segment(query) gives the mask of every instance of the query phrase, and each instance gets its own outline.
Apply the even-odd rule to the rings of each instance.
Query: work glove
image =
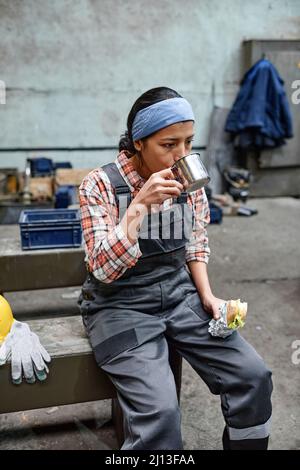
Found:
[[[19,385],[22,381],[23,375],[27,383],[34,383],[37,379],[41,381],[46,380],[49,370],[45,362],[50,362],[51,358],[47,351],[41,344],[37,335],[29,329],[28,324],[14,320],[10,330],[0,348],[0,366],[11,360],[11,370],[12,382]]]

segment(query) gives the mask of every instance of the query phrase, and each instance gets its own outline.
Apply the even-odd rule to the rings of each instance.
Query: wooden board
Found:
[[[52,358],[49,368],[49,375],[45,381],[32,384],[23,383],[17,386],[11,383],[11,367],[10,363],[0,368],[0,382],[1,392],[0,413],[12,412],[68,404],[111,398],[116,396],[116,391],[108,377],[97,365],[82,324],[82,320],[80,316],[54,318],[28,321],[31,330],[38,334],[41,343],[45,346]]]

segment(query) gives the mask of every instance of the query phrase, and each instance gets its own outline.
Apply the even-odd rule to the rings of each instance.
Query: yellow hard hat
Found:
[[[6,336],[9,332],[11,328],[12,324],[14,320],[11,308],[9,304],[6,299],[2,296],[0,294],[0,344],[4,340]]]

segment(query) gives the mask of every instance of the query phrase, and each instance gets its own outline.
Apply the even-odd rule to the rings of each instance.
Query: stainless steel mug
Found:
[[[171,168],[176,180],[183,184],[184,188],[186,192],[190,193],[205,186],[210,181],[210,177],[204,165],[201,160],[199,153],[191,153],[191,154],[181,157]]]

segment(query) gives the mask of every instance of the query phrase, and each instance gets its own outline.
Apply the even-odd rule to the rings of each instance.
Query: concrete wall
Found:
[[[134,100],[144,91],[155,86],[165,85],[176,89],[192,102],[198,123],[195,145],[206,146],[212,105],[230,106],[238,90],[242,69],[242,41],[246,39],[294,39],[300,37],[300,0],[166,0],[51,0],[0,0],[0,79],[6,83],[6,105],[0,103],[0,167],[24,166],[25,156],[46,155],[56,160],[71,160],[76,167],[88,167],[102,164],[114,158],[115,151],[101,151],[101,147],[117,146],[120,134],[124,131],[127,115]],[[37,148],[49,148],[49,152],[34,151]]]

